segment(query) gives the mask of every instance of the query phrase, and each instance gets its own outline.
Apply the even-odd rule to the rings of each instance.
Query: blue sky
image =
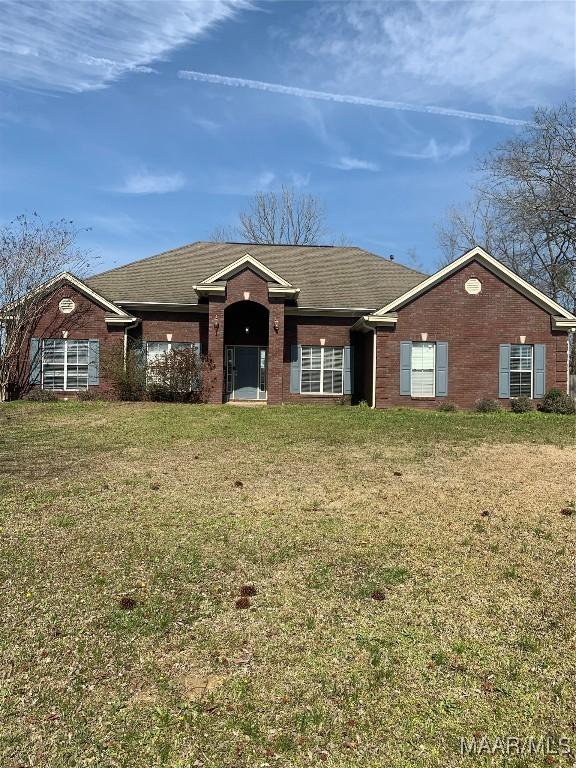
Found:
[[[341,239],[406,262],[413,251],[424,270],[435,269],[439,256],[434,229],[449,204],[465,200],[477,156],[519,131],[535,107],[573,98],[575,90],[575,3],[521,0],[394,2],[246,2],[239,0],[136,2],[132,0],[14,2],[3,0],[0,38],[0,218],[4,223],[22,211],[37,211],[46,219],[64,217],[92,230],[82,235],[81,244],[91,251],[97,271],[209,236],[217,225],[231,225],[254,192],[289,184],[322,198],[328,215],[328,241]],[[427,108],[445,108],[448,114],[436,114]]]

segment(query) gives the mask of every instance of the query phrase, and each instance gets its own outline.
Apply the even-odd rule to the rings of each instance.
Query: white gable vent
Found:
[[[471,295],[479,294],[482,290],[482,285],[480,281],[476,278],[471,278],[466,281],[464,286],[467,293]]]
[[[74,311],[76,306],[74,301],[70,298],[63,298],[59,303],[59,307],[60,311],[64,314],[69,314]]]

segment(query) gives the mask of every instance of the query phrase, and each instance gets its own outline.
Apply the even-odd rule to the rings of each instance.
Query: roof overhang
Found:
[[[247,267],[249,267],[266,279],[284,287],[292,287],[290,283],[247,252],[245,255],[224,267],[209,277],[202,281],[202,285],[218,282],[223,279],[227,279]]]
[[[549,313],[576,322],[576,317],[567,310],[523,279],[480,247],[475,247],[464,254],[460,257],[377,311],[374,315],[383,316],[399,309],[439,283],[472,261],[478,262]]]
[[[106,322],[134,322],[135,318],[114,303],[110,301],[92,289],[85,283],[71,273],[67,272],[62,272],[38,286],[24,298],[9,307],[5,307],[9,312],[11,308],[22,304],[25,299],[46,294],[57,287],[62,283],[67,283],[73,287],[78,291],[109,312],[105,317]]]
[[[246,254],[211,275],[200,283],[193,286],[198,296],[224,295],[226,290],[226,281],[247,267],[267,281],[269,298],[281,298],[296,299],[300,290],[287,281],[250,254]]]
[[[576,318],[572,319],[566,319],[568,318],[554,316],[552,319],[552,325],[554,329],[570,331],[571,332],[576,332]]]
[[[375,330],[377,327],[384,326],[392,327],[396,325],[398,318],[398,316],[394,314],[388,315],[383,315],[371,314],[369,315],[364,315],[358,319],[351,329],[353,331],[367,332],[371,330]]]
[[[204,283],[198,284],[193,286],[193,288],[199,296],[224,295],[226,290],[226,282],[219,282],[217,283]]]

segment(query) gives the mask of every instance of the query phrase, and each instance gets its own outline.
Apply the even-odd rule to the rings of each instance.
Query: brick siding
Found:
[[[552,331],[550,315],[477,262],[472,262],[398,311],[398,321],[395,328],[379,328],[377,332],[377,407],[398,406],[435,407],[448,400],[464,408],[472,407],[477,399],[483,397],[498,399],[499,345],[505,343],[520,343],[520,335],[525,336],[527,344],[546,343],[546,389],[558,387],[566,391],[567,373],[567,336],[565,331]],[[400,395],[399,386],[400,370],[399,347],[401,341],[422,341],[421,333],[428,333],[427,341],[448,341],[448,397],[423,400]],[[476,295],[469,295],[463,285],[470,278],[478,278],[482,284],[482,292]]]

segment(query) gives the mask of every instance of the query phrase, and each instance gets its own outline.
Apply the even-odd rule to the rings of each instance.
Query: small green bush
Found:
[[[30,402],[39,402],[43,403],[52,402],[58,402],[58,397],[54,392],[50,390],[46,390],[39,388],[33,389],[24,396],[23,399]]]
[[[575,399],[566,393],[559,389],[553,388],[548,391],[540,404],[539,409],[544,412],[569,415],[576,414],[576,403]]]
[[[500,403],[496,400],[489,398],[483,398],[476,401],[475,406],[475,411],[479,413],[493,413],[501,411],[502,407]]]
[[[438,406],[437,410],[441,412],[456,412],[458,409],[456,405],[452,402],[447,401],[442,403]]]
[[[526,396],[521,396],[511,400],[511,410],[515,413],[526,413],[534,410],[534,406],[531,399]]]

